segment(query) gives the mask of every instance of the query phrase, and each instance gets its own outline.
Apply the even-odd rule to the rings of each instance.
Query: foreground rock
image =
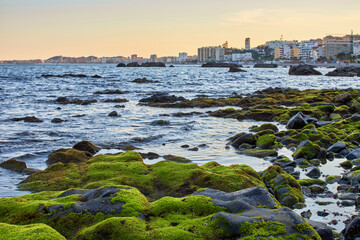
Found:
[[[77,150],[82,151],[88,152],[92,154],[95,154],[101,150],[101,149],[93,144],[89,141],[82,141],[77,143],[72,147]]]
[[[19,161],[15,159],[10,159],[1,163],[0,162],[0,167],[13,171],[20,173],[25,169],[27,168],[26,163],[22,161]]]
[[[51,165],[57,163],[61,163],[65,164],[70,163],[79,163],[87,161],[92,155],[91,153],[77,150],[73,148],[68,148],[70,149],[60,149],[55,151],[51,153],[46,161],[47,164]]]
[[[248,72],[244,70],[237,67],[230,67],[229,71],[227,72]]]
[[[360,67],[340,67],[331,72],[327,73],[326,76],[335,76],[348,77],[352,77],[356,76],[360,77]]]
[[[0,223],[0,228],[1,238],[4,239],[31,239],[54,240],[66,240],[66,238],[64,237],[59,233],[48,225],[41,223],[25,225],[16,225],[4,223]]]
[[[348,223],[345,228],[341,233],[343,236],[345,240],[352,240],[356,239],[360,237],[360,217],[356,217]]]
[[[299,65],[297,66],[291,66],[289,70],[289,75],[322,75],[319,71],[315,70],[313,66],[309,65]]]

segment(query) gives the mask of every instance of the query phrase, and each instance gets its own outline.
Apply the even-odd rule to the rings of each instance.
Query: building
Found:
[[[283,45],[275,47],[274,52],[274,58],[275,60],[280,59],[290,59],[291,57],[291,51],[292,47],[291,46],[287,44],[283,44]]]
[[[156,54],[152,54],[150,57],[150,62],[157,62],[157,55]]]
[[[188,54],[185,52],[181,52],[183,53],[179,53],[178,61],[179,63],[183,63],[187,61]]]
[[[230,59],[234,62],[239,61],[249,61],[253,60],[252,55],[252,53],[251,52],[248,52],[244,53],[240,53],[232,54],[232,59]]]
[[[198,48],[198,61],[201,62],[220,62],[224,61],[225,49],[220,46],[216,47],[206,47]]]
[[[318,43],[314,40],[311,40],[307,41],[303,41],[300,43],[299,50],[299,58],[303,60],[309,60],[310,58],[310,54],[313,47],[317,47],[318,45]]]
[[[290,58],[293,59],[299,59],[299,48],[297,47],[293,47],[291,50],[291,54]]]
[[[324,46],[322,45],[320,45],[316,47],[313,47],[310,53],[310,58],[314,60],[317,60],[322,57],[325,57]]]
[[[107,58],[106,57],[102,57],[101,59],[101,63],[104,64],[108,63],[107,62]]]
[[[130,58],[131,62],[136,62],[138,59],[137,54],[133,54],[132,56],[131,54],[131,60]]]
[[[245,50],[250,50],[251,49],[250,46],[250,38],[246,38],[245,41]]]
[[[349,39],[345,37],[338,37],[328,36],[324,38],[324,55],[327,59],[331,59],[335,60],[336,59],[338,54],[340,53],[344,53],[346,54],[351,53],[351,41],[349,41]]]
[[[356,56],[360,56],[360,40],[356,40],[358,41],[354,41],[353,44],[353,55]]]

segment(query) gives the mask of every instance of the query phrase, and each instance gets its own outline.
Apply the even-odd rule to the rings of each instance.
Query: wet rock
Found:
[[[260,63],[256,64],[252,67],[255,68],[276,68],[279,66],[276,64],[267,64]]]
[[[38,169],[30,168],[25,168],[21,173],[26,175],[30,175],[41,170]]]
[[[117,112],[118,111],[113,111],[109,113],[108,116],[112,117],[116,117],[119,116]]]
[[[166,125],[170,125],[170,122],[166,120],[156,120],[154,121],[153,121],[149,124],[154,125],[162,126]]]
[[[187,148],[191,147],[187,144],[183,145],[182,144],[181,148]]]
[[[310,210],[305,211],[301,212],[301,216],[304,218],[309,219],[311,218],[312,214]]]
[[[61,123],[65,121],[59,118],[54,118],[50,121],[53,123]]]
[[[173,65],[168,66],[171,68],[172,68],[175,66]]]
[[[337,157],[342,158],[346,157],[351,151],[350,150],[346,148],[347,149],[342,150],[338,155],[337,153]]]
[[[307,221],[310,225],[310,226],[314,228],[314,230],[318,233],[322,240],[333,240],[334,238],[333,230],[326,224],[321,222],[311,220],[307,220]]]
[[[273,124],[269,123],[265,123],[260,126],[255,126],[250,128],[250,131],[253,132],[259,132],[264,130],[268,130],[268,129],[272,130],[276,133],[280,131],[279,130],[277,126]]]
[[[352,100],[352,98],[351,94],[345,93],[343,94],[338,94],[333,100],[334,103],[339,105],[343,105],[348,103],[348,102]]]
[[[289,75],[322,75],[319,71],[315,70],[313,66],[307,65],[299,65],[297,66],[291,66],[289,69]]]
[[[200,149],[197,147],[192,147],[194,148],[189,148],[188,151],[198,151]]]
[[[346,160],[348,161],[345,161],[341,163],[340,164],[341,167],[345,169],[351,169],[352,167],[352,162],[350,160]]]
[[[150,152],[146,153],[140,153],[140,154],[144,160],[145,158],[146,160],[146,158],[150,160],[159,158],[161,156],[158,154],[153,152]]]
[[[129,102],[129,100],[120,98],[115,98],[117,99],[107,99],[103,102],[112,103],[118,103]]]
[[[126,93],[118,89],[112,90],[107,89],[103,91],[97,91],[93,93],[95,94],[124,94]]]
[[[0,167],[13,171],[20,173],[25,169],[27,168],[26,163],[22,161],[19,161],[15,159],[10,159],[5,161],[1,163],[0,162]]]
[[[143,63],[139,66],[142,67],[166,67],[166,65],[164,63],[160,62],[147,62]]]
[[[95,103],[98,101],[94,99],[89,100],[73,99],[69,99],[66,97],[58,97],[55,101],[55,103],[66,105],[67,104],[85,105],[89,105],[90,104]]]
[[[248,72],[244,70],[237,67],[230,67],[229,71],[227,72]]]
[[[231,144],[233,147],[238,148],[241,144],[246,143],[251,145],[255,145],[256,143],[256,139],[254,135],[250,133],[248,134],[246,134],[241,136],[234,140]]]
[[[42,74],[41,77],[50,78],[48,77],[53,77],[64,78],[68,77],[79,78],[84,78],[88,77],[87,75],[83,74],[68,74],[60,75],[46,74]]]
[[[126,67],[126,64],[122,63],[119,63],[119,65],[118,63],[116,67]]]
[[[102,78],[102,77],[98,75],[94,75],[90,77],[93,78],[98,78],[96,79]]]
[[[338,198],[342,200],[351,200],[356,201],[358,197],[358,194],[354,193],[342,193],[338,195]]]
[[[342,200],[341,202],[340,200],[340,205],[343,207],[351,207],[355,205],[355,201],[349,200]]]
[[[130,63],[129,63],[125,66],[128,67],[140,67],[140,65],[136,62],[132,62]]]
[[[357,149],[352,150],[346,157],[348,160],[352,160],[360,158],[360,148],[355,148]]]
[[[184,163],[190,163],[191,161],[191,160],[184,157],[172,155],[170,153],[169,155],[165,155],[162,157],[166,160],[175,162]]]
[[[352,186],[345,184],[341,184],[337,187],[337,191],[340,192],[347,192],[350,188]]]
[[[311,178],[319,178],[321,175],[321,173],[318,167],[312,166],[307,168],[306,167],[306,171],[307,171],[305,175]]]
[[[314,159],[315,158],[319,158],[319,156],[318,156],[322,149],[317,145],[308,140],[303,140],[298,146],[296,150],[293,154],[293,158],[296,159],[300,158],[304,158],[308,160]]]
[[[273,134],[266,134],[259,137],[256,142],[256,147],[260,148],[261,149],[269,149],[273,148],[276,141],[276,136]]]
[[[19,118],[13,118],[10,120],[15,121],[21,121],[35,123],[39,123],[43,122],[43,120],[36,118],[38,117],[32,116],[25,116],[27,117]]]
[[[360,237],[360,217],[355,217],[350,223],[346,225],[345,229],[341,231],[341,234],[344,236],[345,240],[352,240],[356,238]]]
[[[347,147],[345,143],[343,142],[338,142],[334,144],[327,149],[327,152],[330,152],[339,153]]]
[[[320,127],[328,125],[332,123],[331,121],[319,121],[321,122],[317,122],[315,123],[316,127]]]
[[[308,123],[304,118],[304,114],[301,112],[299,112],[291,118],[287,123],[286,128],[289,129],[300,129],[307,125]]]
[[[278,156],[278,152],[274,150],[266,149],[248,149],[244,150],[241,150],[240,153],[246,155],[260,158],[271,157]]]
[[[341,176],[337,175],[330,175],[326,177],[325,181],[330,184],[336,183],[337,182],[341,180]]]
[[[206,63],[201,65],[201,67],[210,68],[214,67],[217,68],[221,68],[238,67],[242,67],[242,65],[240,65],[233,63],[218,63],[212,62],[208,62]]]
[[[315,184],[310,186],[309,185],[309,189],[310,189],[312,194],[324,193],[323,192],[325,191],[324,187],[323,187],[319,185]]]
[[[317,211],[317,215],[323,217],[327,216],[331,213],[327,210],[323,210],[321,211]]]
[[[360,67],[353,66],[349,66],[347,67],[343,67],[337,68],[334,70],[326,74],[325,76],[333,76],[350,77],[354,77],[358,75],[360,75]]]
[[[166,93],[161,93],[157,94],[153,94],[151,97],[147,98],[144,98],[139,101],[141,103],[173,103],[179,101],[183,101],[187,100],[183,97],[177,97],[174,95],[169,95]]]
[[[55,163],[60,162],[65,164],[68,163],[80,163],[85,162],[92,157],[92,154],[88,152],[81,151],[71,148],[67,149],[60,149],[55,151],[51,153],[46,161],[47,164],[51,165]]]
[[[93,144],[89,141],[82,141],[77,143],[72,147],[75,149],[80,151],[84,151],[88,152],[92,154],[95,154],[101,150],[101,149]]]
[[[145,78],[139,78],[134,80],[131,82],[138,83],[159,83],[159,81],[155,81],[149,80]]]

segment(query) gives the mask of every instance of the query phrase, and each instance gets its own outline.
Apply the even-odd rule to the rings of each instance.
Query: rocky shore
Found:
[[[157,94],[141,99],[138,104],[151,107],[186,108],[224,107],[216,111],[206,112],[209,116],[242,120],[247,119],[272,122],[251,127],[248,132],[241,132],[230,136],[224,147],[235,148],[239,154],[258,157],[270,162],[271,166],[259,172],[247,165],[236,164],[225,166],[213,161],[200,166],[187,159],[169,155],[162,161],[150,165],[144,163],[143,158],[159,155],[152,153],[145,154],[134,151],[127,151],[114,154],[97,154],[100,148],[87,141],[80,142],[72,147],[55,150],[47,157],[48,168],[42,171],[33,170],[28,172],[29,176],[19,185],[19,189],[37,192],[29,195],[0,199],[0,235],[8,238],[17,232],[19,238],[66,239],[341,239],[355,239],[360,236],[358,210],[346,221],[346,226],[342,232],[335,232],[330,226],[336,222],[326,224],[310,220],[312,213],[304,210],[300,216],[293,210],[304,208],[306,198],[326,196],[337,200],[340,206],[350,206],[355,209],[360,203],[360,114],[360,91],[352,89],[340,90],[305,90],[269,88],[251,94],[241,95],[235,93],[227,98],[217,98],[199,97],[191,100],[175,95]],[[338,165],[344,169],[342,176],[320,171],[320,167],[340,158],[347,158]],[[2,163],[1,167],[22,173],[28,168],[20,161],[12,159]],[[291,158],[278,153],[284,147],[293,152]],[[74,103],[66,98],[55,101],[62,104]],[[161,119],[153,124],[166,125],[171,123]],[[286,130],[280,130],[275,123],[286,124]],[[316,212],[319,216],[331,213],[325,210]],[[339,184],[335,192],[331,191],[331,184]],[[113,94],[107,91],[100,94]]]

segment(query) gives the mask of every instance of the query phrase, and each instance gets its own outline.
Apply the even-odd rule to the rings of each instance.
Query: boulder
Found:
[[[312,166],[309,167],[304,170],[306,170],[306,174],[305,175],[311,178],[319,178],[321,175],[321,173],[318,167]]]
[[[315,144],[308,140],[305,140],[300,143],[295,151],[292,156],[293,156],[294,159],[303,158],[309,160],[316,158],[319,158],[318,154],[319,155],[323,152],[321,148],[316,144]]]
[[[326,74],[325,76],[335,76],[348,77],[352,77],[359,76],[360,74],[360,67],[350,66],[348,67],[343,67],[337,68],[334,70]]]
[[[237,67],[230,67],[228,72],[248,72],[244,70]]]
[[[223,68],[236,67],[234,68],[242,67],[242,65],[240,65],[233,63],[218,63],[212,62],[208,62],[206,63],[201,65],[201,67],[210,68]]]
[[[109,113],[108,116],[112,117],[116,117],[119,116],[117,112],[118,111],[113,111]]]
[[[231,144],[233,147],[238,148],[241,144],[246,143],[251,145],[255,145],[256,143],[256,139],[254,135],[250,133],[243,135],[235,139]]]
[[[309,65],[299,65],[297,66],[291,66],[289,70],[289,75],[322,75],[319,71],[315,70],[313,66]]]
[[[322,240],[333,240],[334,238],[333,232],[331,228],[326,224],[321,222],[315,221],[309,219],[309,220],[306,221],[310,224],[310,226],[314,228],[314,229],[320,236]]]
[[[345,240],[352,240],[360,237],[360,217],[355,217],[351,222],[347,224],[345,228],[341,233],[343,236]]]
[[[10,120],[15,121],[21,121],[34,123],[38,123],[43,122],[43,120],[36,118],[38,117],[32,116],[25,116],[27,117],[19,118],[13,118]]]
[[[346,154],[346,159],[351,160],[357,159],[360,158],[360,148],[357,148],[353,150],[347,155]]]
[[[126,64],[122,63],[119,63],[119,65],[118,63],[116,67],[126,67]]]
[[[248,149],[240,151],[240,153],[246,155],[259,158],[271,157],[275,157],[278,156],[278,152],[274,150],[268,149]],[[242,143],[241,147],[243,145]]]
[[[265,130],[273,130],[276,134],[279,130],[278,127],[275,125],[270,123],[266,123],[259,126],[255,126],[251,128],[250,129],[251,132],[259,132]]]
[[[139,102],[142,103],[173,103],[179,101],[183,101],[187,100],[183,97],[178,97],[174,95],[169,95],[166,93],[156,93],[158,94],[154,94],[150,97],[141,99]]]
[[[327,150],[327,152],[339,153],[347,147],[345,143],[343,142],[338,142],[330,146]]]
[[[101,149],[93,144],[89,141],[82,141],[77,143],[72,147],[75,149],[80,151],[84,151],[88,152],[92,154],[95,154],[101,150]]]
[[[159,81],[155,81],[149,80],[144,77],[145,78],[138,78],[132,81],[132,82],[137,83],[159,83]]]
[[[51,165],[58,162],[65,163],[63,164],[70,163],[77,163],[77,164],[85,162],[92,157],[92,154],[89,152],[80,151],[73,148],[68,148],[70,149],[60,149],[55,151],[50,154],[49,155],[47,160],[46,161],[47,164]]]
[[[129,63],[125,66],[128,67],[139,67],[140,65],[136,62],[132,62],[130,63]]]
[[[0,162],[0,167],[13,171],[20,173],[25,169],[27,168],[26,163],[22,161],[19,161],[15,159],[10,159],[1,163]]]
[[[260,148],[261,149],[269,149],[273,148],[274,145],[276,141],[276,136],[273,134],[266,134],[259,137],[256,142],[256,147]]]
[[[303,113],[301,112],[299,112],[291,118],[287,123],[286,128],[289,129],[301,129],[308,124],[304,117],[305,117]]]
[[[276,68],[279,66],[276,64],[269,64],[260,63],[256,64],[252,67],[255,68]]]
[[[144,62],[146,63],[142,63],[140,67],[166,67],[166,65],[164,63],[160,62]]]

